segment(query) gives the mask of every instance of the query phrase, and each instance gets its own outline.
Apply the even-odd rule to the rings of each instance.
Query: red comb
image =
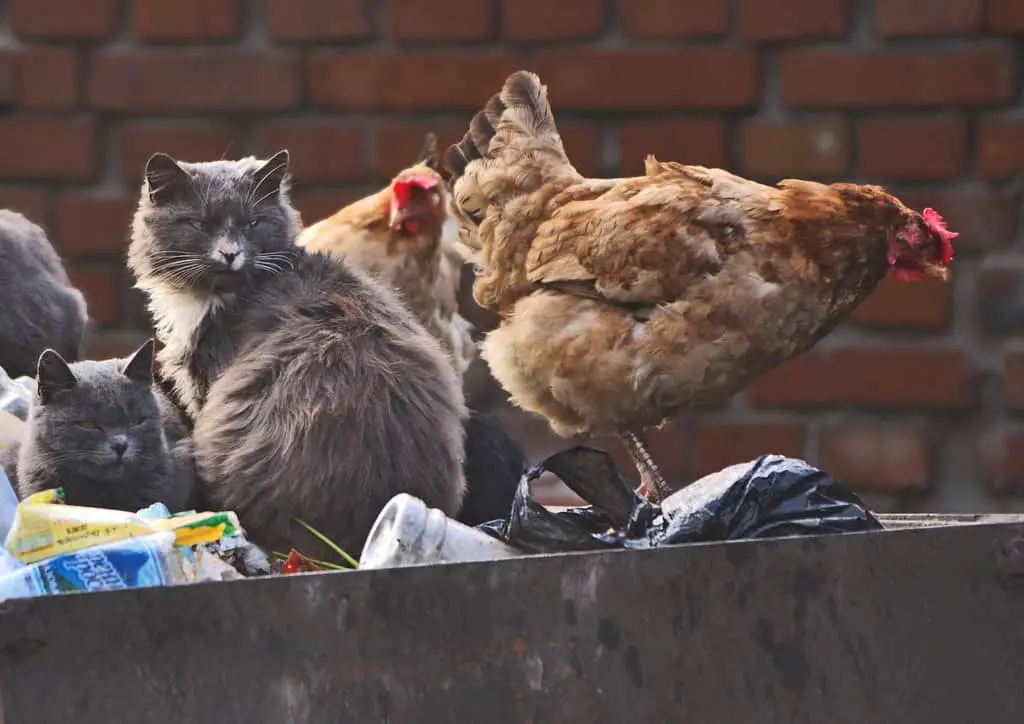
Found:
[[[392,191],[399,206],[403,206],[409,201],[413,188],[428,190],[434,188],[438,185],[438,180],[434,177],[423,175],[408,176],[394,182],[392,186]]]
[[[931,208],[926,208],[921,214],[926,225],[934,234],[940,238],[942,245],[942,264],[948,265],[953,259],[953,251],[952,240],[958,237],[959,233],[948,230],[946,223],[940,214]]]

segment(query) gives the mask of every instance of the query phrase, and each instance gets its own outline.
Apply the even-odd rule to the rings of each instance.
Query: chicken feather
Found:
[[[692,405],[721,403],[761,373],[810,348],[865,298],[892,267],[902,279],[928,274],[945,278],[953,236],[935,212],[916,213],[879,187],[785,179],[774,187],[754,182],[723,170],[647,159],[643,177],[586,180],[568,160],[543,86],[535,74],[521,71],[510,76],[503,87],[474,118],[464,138],[444,152],[453,209],[460,222],[460,246],[478,269],[472,293],[480,305],[498,311],[503,322],[485,338],[481,352],[496,378],[521,408],[545,416],[558,434],[633,432],[657,425]]]
[[[476,356],[476,344],[472,337],[473,327],[458,311],[458,296],[462,259],[456,248],[458,230],[447,209],[449,202],[447,193],[440,194],[441,210],[424,209],[422,228],[414,232],[393,228],[392,214],[395,182],[412,177],[446,179],[436,150],[436,138],[429,133],[416,164],[398,174],[391,184],[377,192],[354,202],[303,230],[296,243],[310,251],[330,254],[356,264],[396,290],[404,302],[424,326],[442,344],[460,375],[465,372]]]

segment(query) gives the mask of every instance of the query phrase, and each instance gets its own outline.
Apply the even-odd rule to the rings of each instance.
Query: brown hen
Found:
[[[367,271],[398,292],[409,308],[448,353],[460,375],[464,373],[477,354],[471,326],[458,312],[458,291],[462,262],[454,248],[458,225],[448,215],[448,198],[439,169],[435,137],[430,133],[417,163],[399,173],[386,188],[341,209],[334,214],[304,229],[296,242],[310,251],[330,254],[348,260]]]
[[[813,346],[866,298],[891,268],[900,280],[929,275],[945,279],[955,236],[932,209],[920,215],[877,186],[786,180],[773,187],[756,183],[723,170],[646,160],[646,176],[607,180],[582,178],[567,158],[543,87],[534,73],[515,72],[473,120],[465,138],[445,151],[455,213],[462,223],[461,246],[479,270],[472,292],[479,305],[498,311],[503,322],[482,343],[481,354],[517,406],[546,418],[559,435],[619,433],[632,453],[645,487],[658,500],[670,491],[644,447],[640,431],[660,424],[693,405],[721,403],[765,371]]]

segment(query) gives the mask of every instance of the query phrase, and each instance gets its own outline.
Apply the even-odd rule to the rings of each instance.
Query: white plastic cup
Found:
[[[483,561],[522,556],[523,553],[480,531],[447,517],[442,511],[428,506],[421,499],[401,492],[391,499],[382,510],[371,529],[363,549],[359,563],[360,569],[374,569],[448,562]]]

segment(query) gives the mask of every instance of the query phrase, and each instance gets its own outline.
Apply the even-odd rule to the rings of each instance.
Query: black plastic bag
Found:
[[[477,527],[528,553],[628,548],[644,548],[691,542],[881,530],[881,526],[856,494],[825,473],[798,459],[766,454],[751,462],[738,464],[698,480],[655,506],[637,495],[606,452],[582,446],[557,453],[526,473],[520,481],[508,520],[488,522]],[[532,483],[545,472],[552,472],[590,506],[552,513],[532,498]]]

